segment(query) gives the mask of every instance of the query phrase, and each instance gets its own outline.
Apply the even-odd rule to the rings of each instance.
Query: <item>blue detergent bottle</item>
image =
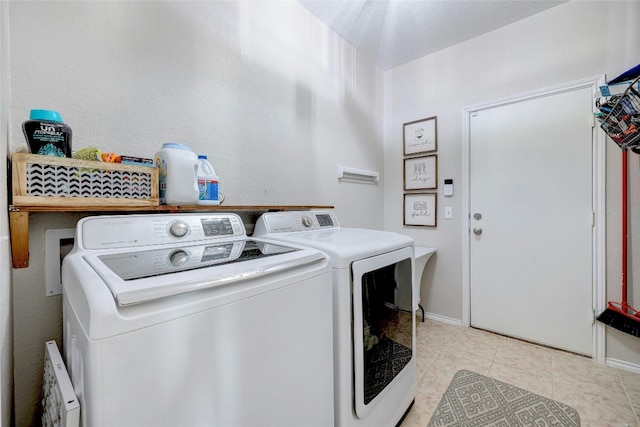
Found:
[[[197,177],[199,193],[199,199],[197,204],[202,205],[220,205],[219,179],[213,167],[208,160],[207,155],[198,155],[198,166]]]

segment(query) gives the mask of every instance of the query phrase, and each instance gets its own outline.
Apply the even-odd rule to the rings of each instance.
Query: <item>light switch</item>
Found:
[[[445,217],[446,219],[450,219],[453,218],[453,208],[450,206],[446,206],[445,209]]]

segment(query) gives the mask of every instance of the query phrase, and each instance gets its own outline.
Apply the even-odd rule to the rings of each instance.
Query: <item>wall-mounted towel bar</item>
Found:
[[[379,180],[380,173],[376,171],[370,171],[364,170],[341,166],[338,166],[338,180],[341,182],[353,182],[362,183],[377,184]]]

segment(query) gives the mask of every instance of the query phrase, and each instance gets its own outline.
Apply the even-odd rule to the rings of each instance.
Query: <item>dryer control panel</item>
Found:
[[[76,245],[80,245],[81,249],[90,249],[94,250],[112,248],[124,248],[180,242],[221,241],[246,237],[246,232],[243,222],[237,214],[229,213],[212,213],[208,214],[175,214],[100,216],[84,218],[79,221],[76,238]]]
[[[339,228],[339,224],[336,215],[331,211],[291,211],[287,212],[271,212],[263,214],[256,223],[253,235],[260,236],[269,233],[280,233],[302,231],[316,231],[322,229]]]

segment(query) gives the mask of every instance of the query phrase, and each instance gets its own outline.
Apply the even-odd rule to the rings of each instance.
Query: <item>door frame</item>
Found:
[[[462,109],[462,255],[462,326],[470,327],[471,320],[471,282],[470,259],[471,254],[470,169],[470,117],[476,112],[519,102],[586,88],[591,88],[594,101],[599,94],[599,87],[606,84],[606,75],[599,75],[569,83],[524,93],[496,100],[468,106]],[[605,248],[606,239],[605,194],[606,150],[604,133],[596,123],[595,116],[585,117],[592,126],[592,204],[594,212],[594,224],[592,228],[592,254],[593,258],[592,277],[592,300],[593,322],[592,359],[604,363],[605,353],[605,326],[595,320],[595,315],[606,308],[606,257]],[[591,107],[595,113],[595,102]]]

